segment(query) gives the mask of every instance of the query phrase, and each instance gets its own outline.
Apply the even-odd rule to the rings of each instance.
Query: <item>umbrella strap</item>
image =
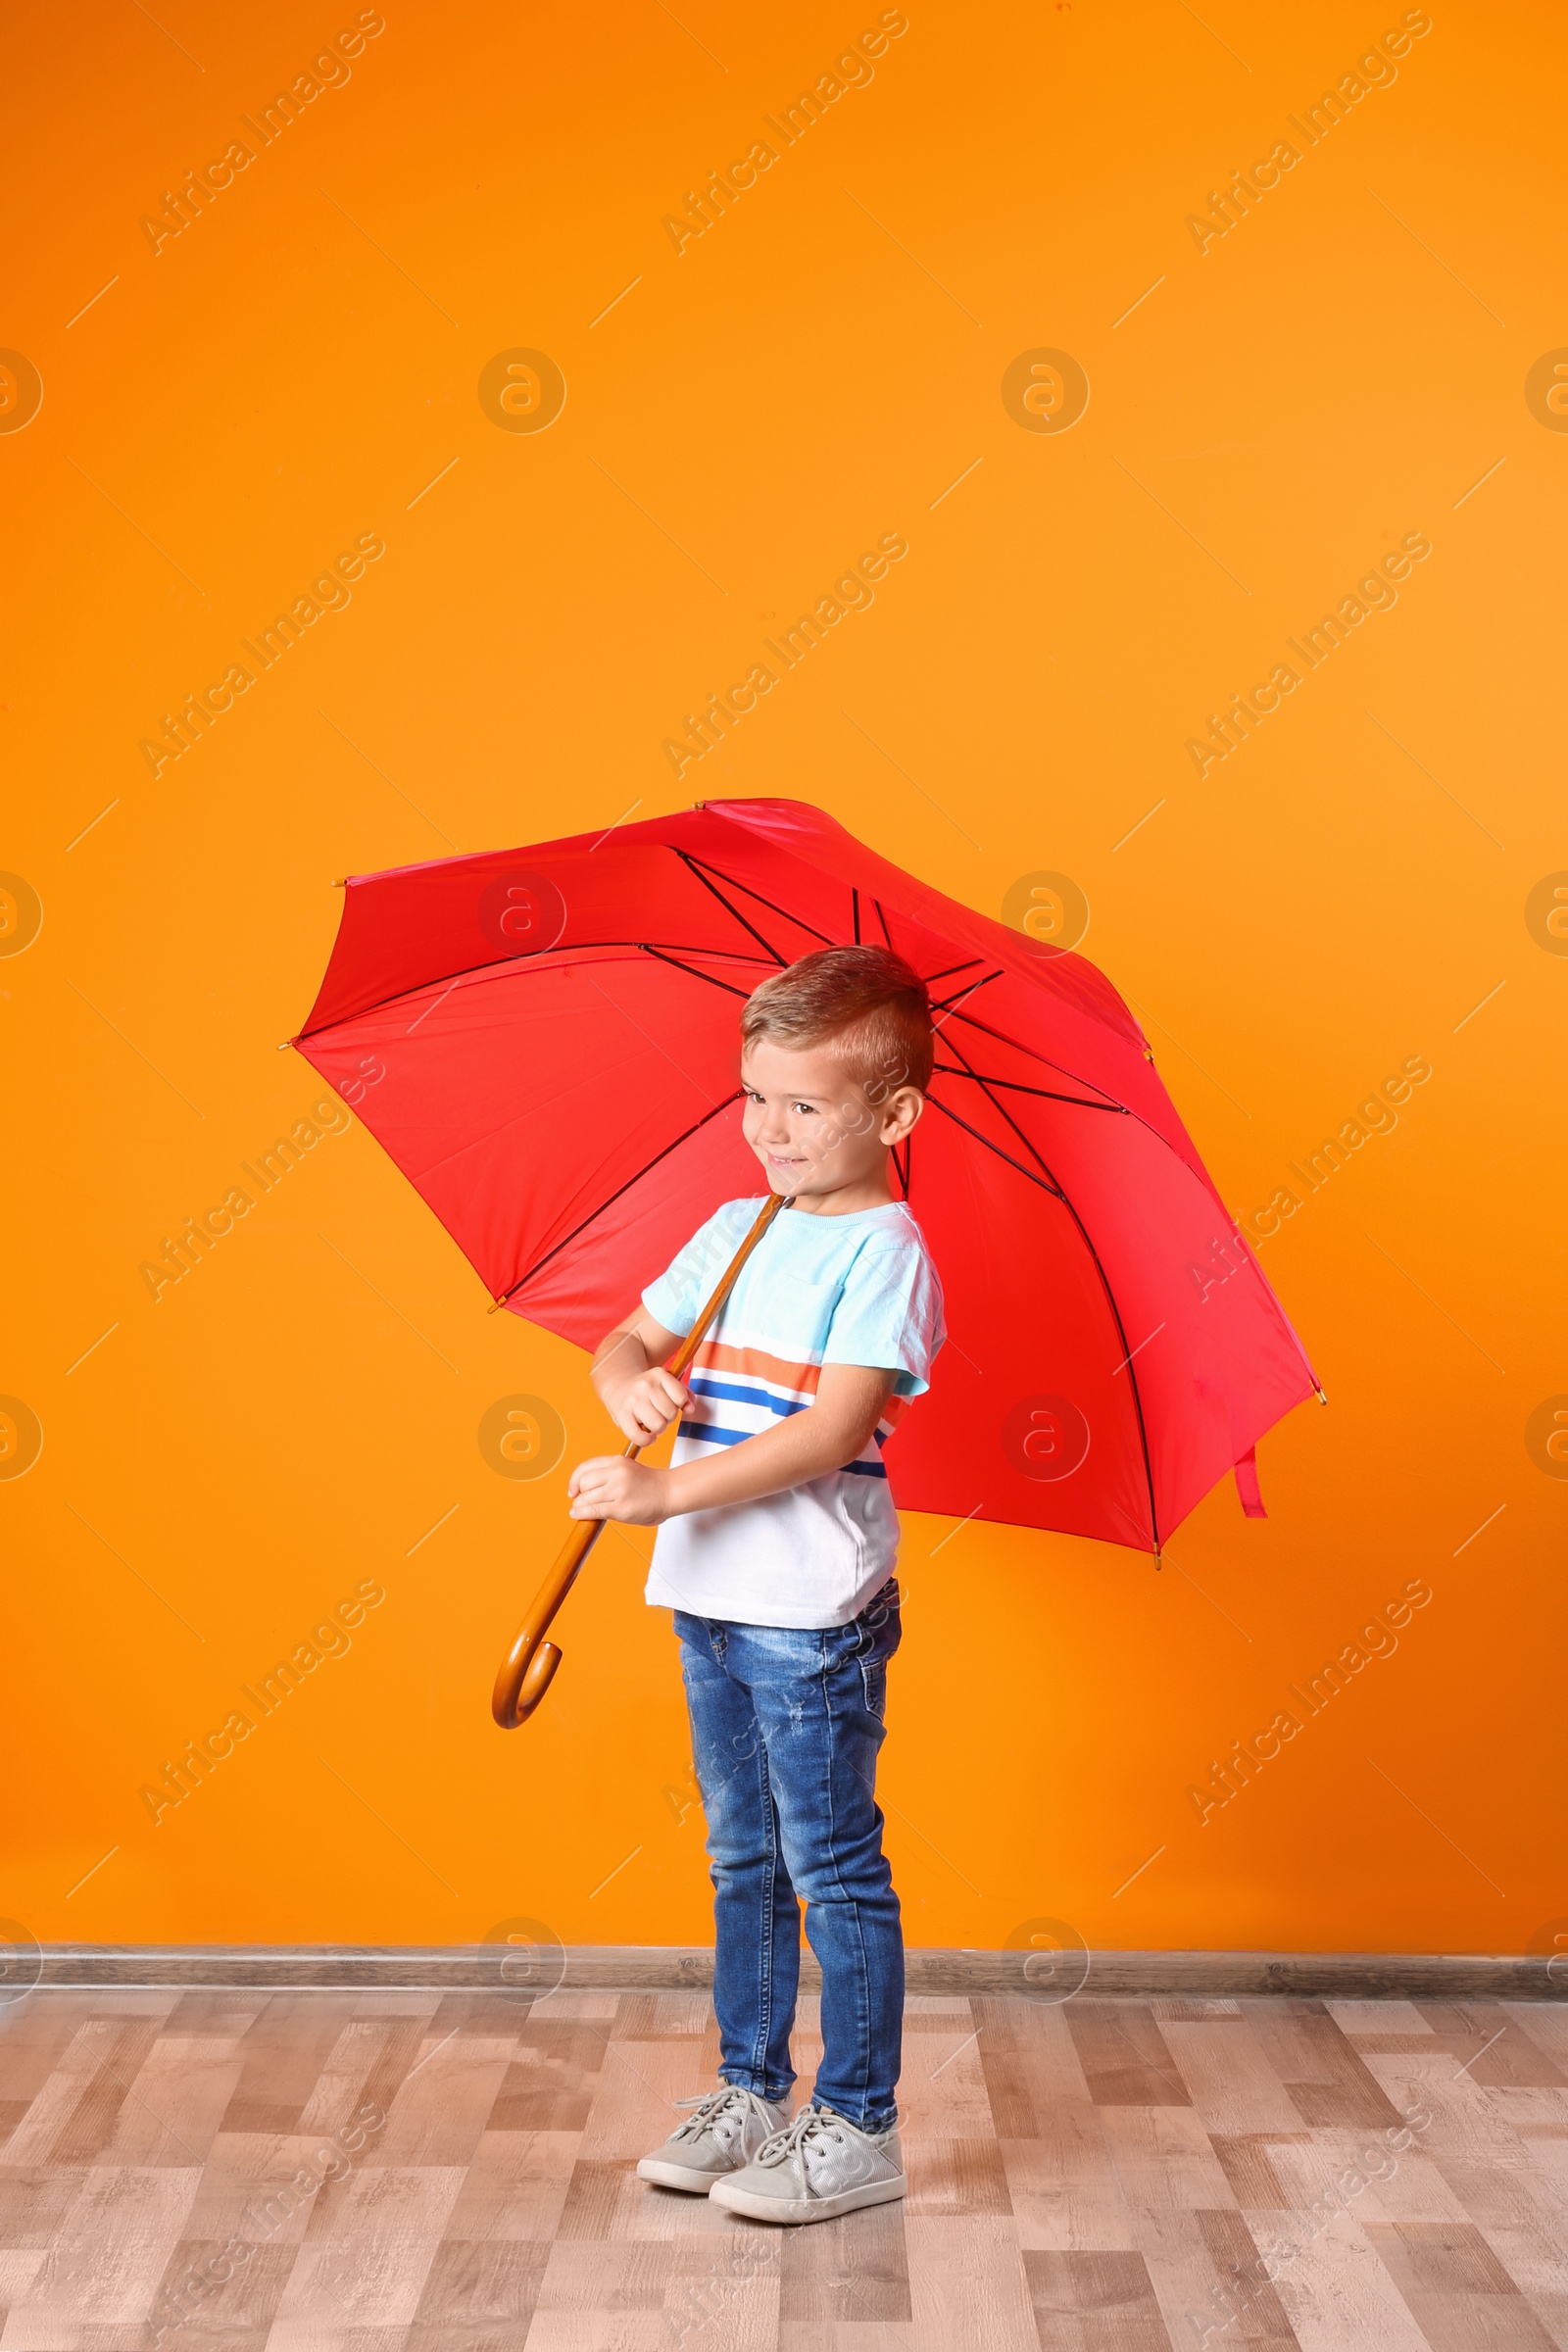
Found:
[[[1250,1518],[1264,1518],[1268,1515],[1261,1496],[1255,1459],[1255,1446],[1249,1448],[1234,1464],[1234,1475],[1238,1493],[1245,1515]]]

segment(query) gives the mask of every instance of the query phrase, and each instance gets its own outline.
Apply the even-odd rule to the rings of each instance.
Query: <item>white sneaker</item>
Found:
[[[906,2185],[897,2129],[871,2135],[825,2108],[808,2104],[759,2151],[752,2163],[718,2180],[711,2192],[714,2202],[751,2218],[780,2224],[803,2224],[832,2219],[858,2208],[903,2198]]]
[[[638,2163],[637,2177],[660,2185],[707,2195],[715,2181],[744,2168],[757,2151],[784,2129],[789,2119],[786,2105],[767,2101],[738,2086],[721,2084],[717,2091],[676,2101],[675,2106],[692,2110],[661,2148]]]

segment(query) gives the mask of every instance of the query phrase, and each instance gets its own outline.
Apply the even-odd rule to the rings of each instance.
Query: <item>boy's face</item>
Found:
[[[859,1084],[826,1047],[792,1050],[763,1037],[742,1055],[741,1076],[746,1095],[742,1127],[775,1193],[807,1200],[868,1187],[886,1191],[887,1152],[908,1134],[923,1107],[923,1098],[913,1085]]]

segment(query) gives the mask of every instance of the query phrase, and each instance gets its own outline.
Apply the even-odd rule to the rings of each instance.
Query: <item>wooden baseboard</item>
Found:
[[[300,1990],[374,1989],[548,1991],[559,1986],[609,1991],[706,1991],[712,1983],[712,1947],[556,1946],[525,1954],[493,1943],[445,1947],[48,1945],[41,1948],[39,1988]],[[907,1991],[916,1995],[1017,1996],[1052,2002],[1072,1994],[1225,1998],[1276,1995],[1298,1998],[1568,1999],[1568,1983],[1550,1982],[1545,1956],[1516,1955],[1112,1950],[1063,1956],[1059,1975],[1042,1980],[1040,1956],[1015,1951],[911,1948],[906,1951]],[[803,1952],[802,1984],[813,1989],[820,1981],[815,1961]]]

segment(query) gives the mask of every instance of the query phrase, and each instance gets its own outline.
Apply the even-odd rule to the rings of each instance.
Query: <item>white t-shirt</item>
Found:
[[[900,1528],[880,1449],[912,1398],[925,1392],[931,1363],[946,1335],[940,1284],[916,1221],[902,1202],[837,1216],[783,1209],[754,1250],[686,1378],[692,1400],[675,1437],[672,1463],[703,1459],[811,1405],[824,1363],[892,1369],[898,1377],[875,1434],[855,1461],[801,1486],[755,1500],[677,1516],[659,1527],[645,1598],[649,1603],[724,1621],[814,1630],[847,1623],[864,1607],[895,1567]],[[645,1307],[665,1330],[688,1334],[763,1203],[760,1197],[728,1202],[706,1223],[642,1298]]]

